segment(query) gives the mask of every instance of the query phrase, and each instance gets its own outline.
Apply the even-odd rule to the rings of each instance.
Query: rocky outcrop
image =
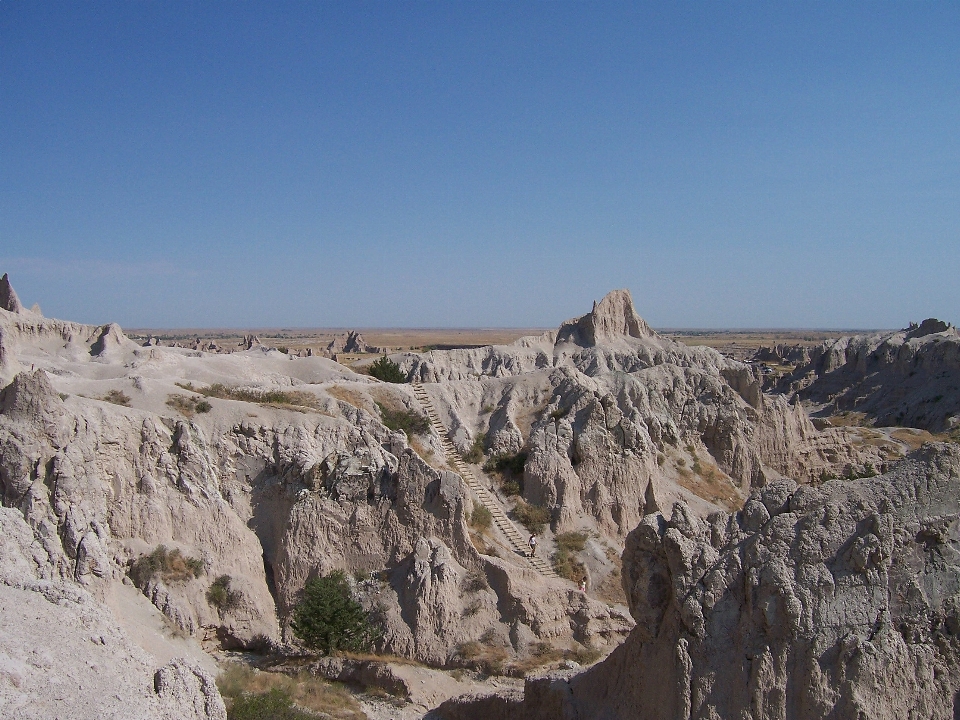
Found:
[[[669,517],[659,512],[647,515],[626,541],[623,581],[637,626],[628,640],[604,661],[582,674],[528,680],[524,700],[502,703],[499,717],[528,719],[566,717],[644,720],[675,718],[929,718],[949,720],[958,713],[960,682],[960,451],[955,446],[930,444],[883,476],[866,480],[829,482],[817,489],[779,480],[751,497],[741,512],[698,519],[682,504],[676,504]],[[438,715],[448,718],[486,717],[484,709],[460,701]]]
[[[611,291],[599,303],[595,302],[591,312],[578,318],[567,321],[560,326],[556,338],[556,344],[572,343],[584,347],[591,347],[601,344],[607,344],[625,337],[636,338],[648,338],[656,335],[635,311],[631,295],[627,289]]]
[[[55,717],[68,717],[83,720],[136,717],[146,720],[226,720],[225,707],[211,675],[190,661],[176,659],[159,668],[121,630],[108,610],[84,589],[59,575],[55,558],[51,558],[18,511],[0,507],[0,605],[2,609],[0,645],[0,714],[12,720],[44,720]]]
[[[359,332],[355,331],[350,331],[347,333],[339,334],[326,346],[326,352],[330,355],[342,353],[361,353],[376,352],[377,349],[369,347]]]
[[[9,280],[8,275],[5,273],[0,279],[0,309],[13,313],[21,313],[25,312],[25,308],[21,303]]]
[[[879,426],[902,425],[927,429],[934,432],[949,430],[960,425],[960,335],[955,327],[933,318],[898,332],[846,337],[824,343],[810,351],[810,360],[781,381],[777,389],[785,393],[794,393],[803,400],[825,405],[824,414],[846,411],[863,412]]]

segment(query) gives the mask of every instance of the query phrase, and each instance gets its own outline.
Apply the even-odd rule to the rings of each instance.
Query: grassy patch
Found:
[[[489,459],[483,466],[483,470],[494,475],[499,479],[502,490],[509,496],[522,495],[523,487],[523,473],[528,454],[520,451],[520,453],[505,455],[506,454],[497,455]]]
[[[326,392],[333,397],[343,401],[359,409],[371,411],[371,402],[366,396],[359,392],[350,389],[335,385],[326,388]]]
[[[168,396],[166,404],[179,412],[186,417],[191,417],[196,413],[206,413],[212,410],[212,405],[205,399],[187,396],[180,394],[173,394]]]
[[[868,427],[873,425],[873,421],[869,419],[865,413],[861,412],[845,411],[826,418],[827,423],[834,427],[846,427],[850,426],[863,427]]]
[[[261,390],[252,388],[236,387],[229,387],[219,383],[213,384],[207,387],[196,387],[189,383],[176,383],[179,387],[205,396],[268,405],[276,405],[297,408],[307,408],[317,410],[319,406],[317,398],[312,393],[301,391]]]
[[[542,533],[546,525],[550,521],[551,517],[550,511],[546,508],[529,504],[519,498],[513,510],[514,515],[519,522],[523,525],[532,533],[538,535]]]
[[[478,433],[474,439],[470,449],[463,457],[466,462],[475,464],[479,463],[483,460],[486,442],[486,433]]]
[[[522,660],[511,663],[505,668],[506,674],[513,677],[525,677],[532,672],[544,667],[555,664],[565,660],[572,660],[581,665],[589,665],[598,660],[601,655],[599,651],[581,646],[573,650],[562,650],[554,647],[548,643],[540,642],[532,646],[530,655]]]
[[[102,400],[114,404],[122,406],[129,406],[131,401],[130,397],[120,390],[110,390],[103,396]]]
[[[556,550],[552,557],[552,563],[555,571],[562,577],[578,583],[586,577],[586,569],[583,563],[576,558],[575,553],[581,552],[585,546],[587,535],[581,532],[566,532],[555,536]]]
[[[330,683],[307,673],[302,673],[292,677],[276,673],[265,673],[232,663],[218,678],[217,684],[229,707],[229,720],[299,720],[303,718],[315,718],[317,712],[338,720],[366,720],[366,716],[353,696],[340,685]],[[269,708],[272,701],[275,712],[299,712],[299,715],[279,714],[244,715],[237,713]],[[277,692],[286,697],[249,701],[253,698],[261,698],[273,692]],[[298,708],[309,710],[309,715]]]
[[[504,647],[487,642],[468,641],[458,646],[457,655],[461,662],[473,669],[488,675],[503,675],[509,655]]]
[[[133,563],[130,570],[130,576],[138,586],[142,586],[155,577],[159,575],[165,583],[182,582],[197,578],[204,572],[204,563],[201,559],[184,556],[179,549],[168,550],[164,545],[160,545],[149,554],[143,556]]]
[[[476,504],[472,512],[470,518],[470,525],[477,530],[481,532],[485,532],[491,528],[493,519],[492,514],[488,508],[480,504]]]
[[[392,409],[377,401],[377,406],[380,411],[383,424],[391,430],[403,432],[409,436],[413,434],[417,435],[426,433],[430,426],[429,420],[421,414],[404,409]]]

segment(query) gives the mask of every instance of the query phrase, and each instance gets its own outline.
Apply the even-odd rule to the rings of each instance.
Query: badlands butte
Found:
[[[481,719],[960,718],[960,338],[955,327],[933,319],[897,331],[759,348],[749,362],[658,334],[637,314],[628,291],[616,290],[556,330],[501,345],[389,353],[406,382],[386,383],[369,374],[376,356],[357,333],[333,339],[323,348],[275,347],[252,334],[229,344],[146,337],[133,341],[115,324],[93,326],[53,319],[23,307],[5,275],[0,286],[0,716],[7,718],[226,718],[240,676],[251,693],[284,679],[298,704],[319,709],[297,689],[322,677],[346,683],[320,717]],[[371,653],[318,657],[299,644],[290,623],[307,581],[340,570],[378,632]],[[527,558],[528,526],[540,537],[536,558]]]

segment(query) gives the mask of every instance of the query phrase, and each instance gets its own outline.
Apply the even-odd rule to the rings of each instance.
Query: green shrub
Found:
[[[402,383],[406,382],[406,377],[398,364],[392,361],[385,355],[369,366],[369,371],[370,375],[382,381],[392,383]]]
[[[196,412],[201,413],[206,413],[212,411],[212,406],[209,402],[205,400],[201,400],[195,404],[195,408]]]
[[[258,694],[241,694],[234,698],[228,713],[228,720],[314,720],[317,716],[299,709],[294,706],[289,693],[278,688],[274,688],[266,693]]]
[[[424,434],[429,430],[430,424],[428,419],[424,416],[418,413],[404,409],[396,410],[392,410],[377,401],[377,406],[381,413],[383,424],[390,429],[394,431],[402,431],[408,435],[415,434]]]
[[[153,552],[138,559],[132,566],[130,570],[130,576],[138,586],[142,586],[159,574],[163,582],[182,582],[199,577],[204,571],[204,564],[202,560],[182,555],[179,549],[168,550],[164,545],[159,545]]]
[[[550,521],[551,517],[549,510],[543,507],[528,504],[519,498],[513,511],[516,518],[522,524],[533,534],[538,534],[542,533],[546,524]]]
[[[483,460],[486,441],[486,433],[478,433],[474,439],[470,449],[463,457],[466,462],[476,464]]]
[[[365,610],[353,597],[344,572],[338,569],[326,576],[309,580],[302,593],[300,601],[294,611],[291,626],[296,636],[308,647],[325,654],[341,651],[362,652],[368,650],[380,633],[372,625]]]
[[[578,582],[586,577],[586,568],[573,554],[584,550],[587,537],[586,533],[578,532],[566,532],[555,536],[556,549],[552,557],[552,564],[558,575],[574,582]]]
[[[509,496],[521,495],[523,491],[523,474],[526,461],[528,456],[523,451],[515,454],[500,454],[489,459],[483,466],[484,471],[494,474],[499,478],[503,492]]]
[[[477,503],[472,512],[470,518],[470,524],[476,529],[482,532],[488,530],[492,525],[492,514],[488,508]]]
[[[241,597],[239,593],[231,589],[231,577],[227,575],[222,575],[215,579],[208,589],[206,595],[207,601],[221,612],[225,612],[234,607],[239,603]]]

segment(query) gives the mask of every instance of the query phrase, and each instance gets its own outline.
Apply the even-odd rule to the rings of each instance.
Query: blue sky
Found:
[[[554,326],[615,287],[630,287],[640,313],[655,327],[899,327],[931,315],[960,322],[960,3],[275,3],[153,2],[35,3],[6,0],[0,4],[0,272],[9,272],[22,299],[55,317],[144,327]]]

